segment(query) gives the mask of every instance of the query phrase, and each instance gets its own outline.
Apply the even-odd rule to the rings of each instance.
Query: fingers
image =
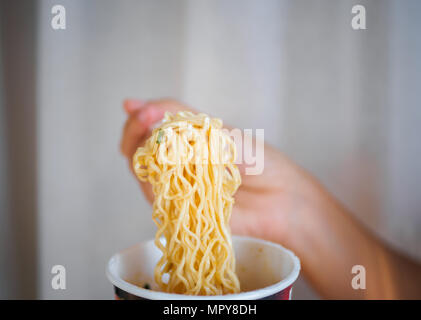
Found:
[[[123,103],[123,107],[127,114],[130,115],[134,113],[140,109],[141,107],[145,105],[145,101],[136,99],[126,99]]]
[[[154,108],[164,113],[168,111],[168,112],[175,113],[182,111],[188,111],[197,112],[184,104],[172,99],[159,99],[157,100],[152,100],[147,102],[146,105],[148,107]]]
[[[137,148],[142,145],[149,135],[150,137],[151,129],[154,124],[162,119],[166,111],[174,113],[185,110],[192,110],[182,104],[174,100],[168,99],[152,100],[147,102],[140,100],[132,99],[128,99],[123,102],[123,107],[128,116],[128,119],[124,127],[122,140],[120,145],[122,154],[131,159]]]
[[[132,162],[132,158],[138,147],[143,145],[148,137],[151,135],[151,130],[154,124],[162,119],[166,111],[174,113],[184,110],[192,110],[173,100],[167,99],[155,100],[146,102],[141,100],[132,99],[128,99],[123,102],[123,107],[128,117],[124,127],[123,134],[121,141],[121,151],[128,159],[129,168],[133,171]],[[151,184],[139,181],[142,189],[146,197],[149,201],[153,201],[153,194]]]
[[[120,146],[121,146],[121,150],[122,154],[128,157],[130,156],[142,137],[144,136],[148,128],[146,123],[143,122],[140,116],[141,112],[137,112],[130,116],[126,122],[123,130],[123,134]]]
[[[131,157],[137,148],[145,138],[152,125],[163,117],[163,112],[147,105],[143,100],[131,99],[126,99],[123,104],[123,107],[129,117],[125,125],[121,142],[121,152],[127,157]]]
[[[129,117],[126,123],[121,144],[121,152],[130,159],[133,155],[139,146],[142,146],[151,133],[151,129],[155,123],[163,118],[164,114],[168,111],[174,114],[180,111],[186,111],[198,112],[175,100],[169,99],[163,99],[146,101],[131,99],[124,100],[124,108]],[[241,163],[238,166],[242,174],[244,174],[245,167]],[[225,125],[225,128],[232,130],[230,126]]]
[[[146,124],[142,123],[140,115],[141,114],[140,109],[144,106],[145,102],[141,100],[133,99],[126,99],[123,103],[123,108],[129,117],[125,124],[123,131],[123,135],[121,141],[120,146],[122,154],[128,158],[137,144],[139,139],[144,135],[147,128]]]

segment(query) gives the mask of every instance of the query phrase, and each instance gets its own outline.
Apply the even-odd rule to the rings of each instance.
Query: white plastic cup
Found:
[[[212,299],[223,300],[252,300],[263,299],[290,300],[292,295],[292,286],[298,277],[300,269],[300,261],[292,252],[278,244],[263,240],[241,236],[232,236],[236,259],[236,271],[240,281],[242,293],[213,296],[196,296],[161,292],[154,280],[154,268],[162,253],[155,245],[153,240],[142,242],[120,252],[115,255],[109,260],[106,273],[108,278],[113,285],[116,299],[133,300],[143,299],[154,300],[208,300]]]

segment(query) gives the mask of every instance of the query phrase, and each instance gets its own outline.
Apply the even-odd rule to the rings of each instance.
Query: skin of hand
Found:
[[[264,148],[264,169],[261,175],[245,175],[246,166],[242,164],[238,165],[242,176],[242,183],[235,196],[235,203],[231,220],[231,229],[233,233],[255,237],[279,243],[293,250],[301,260],[303,274],[316,291],[323,297],[338,299],[364,299],[421,298],[421,268],[417,263],[396,253],[382,244],[348,213],[326,190],[318,181],[276,149],[265,143]],[[142,146],[151,133],[152,126],[163,118],[165,111],[174,113],[186,110],[195,111],[179,102],[169,99],[146,101],[127,99],[123,106],[128,118],[124,127],[121,143],[121,152],[127,157],[129,168],[133,171],[132,158],[138,147]],[[354,276],[351,272],[353,265],[363,265],[366,270],[366,289],[354,290],[351,285]],[[151,186],[147,183],[139,182],[148,202],[154,201]]]

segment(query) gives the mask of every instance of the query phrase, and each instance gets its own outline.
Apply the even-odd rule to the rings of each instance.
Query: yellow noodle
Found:
[[[152,184],[154,196],[153,211],[152,217],[158,228],[154,242],[163,254],[155,268],[155,280],[163,291],[174,293],[197,295],[216,295],[240,292],[240,285],[235,272],[235,260],[229,226],[229,222],[234,201],[233,196],[241,182],[239,171],[234,162],[236,155],[235,145],[229,135],[222,130],[222,121],[218,119],[210,119],[206,114],[195,114],[185,111],[176,114],[166,113],[162,124],[153,130],[151,136],[146,142],[145,146],[138,149],[133,158],[133,164],[137,177],[142,181],[147,181]],[[164,274],[168,274],[168,280],[163,279]],[[166,238],[164,242],[160,241],[162,237]]]

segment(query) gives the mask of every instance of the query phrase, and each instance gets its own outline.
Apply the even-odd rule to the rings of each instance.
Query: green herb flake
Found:
[[[145,289],[151,290],[149,289],[151,289],[149,284],[147,283],[142,287]]]
[[[164,131],[160,129],[158,133],[158,135],[156,143],[160,144],[161,143],[164,132]]]

